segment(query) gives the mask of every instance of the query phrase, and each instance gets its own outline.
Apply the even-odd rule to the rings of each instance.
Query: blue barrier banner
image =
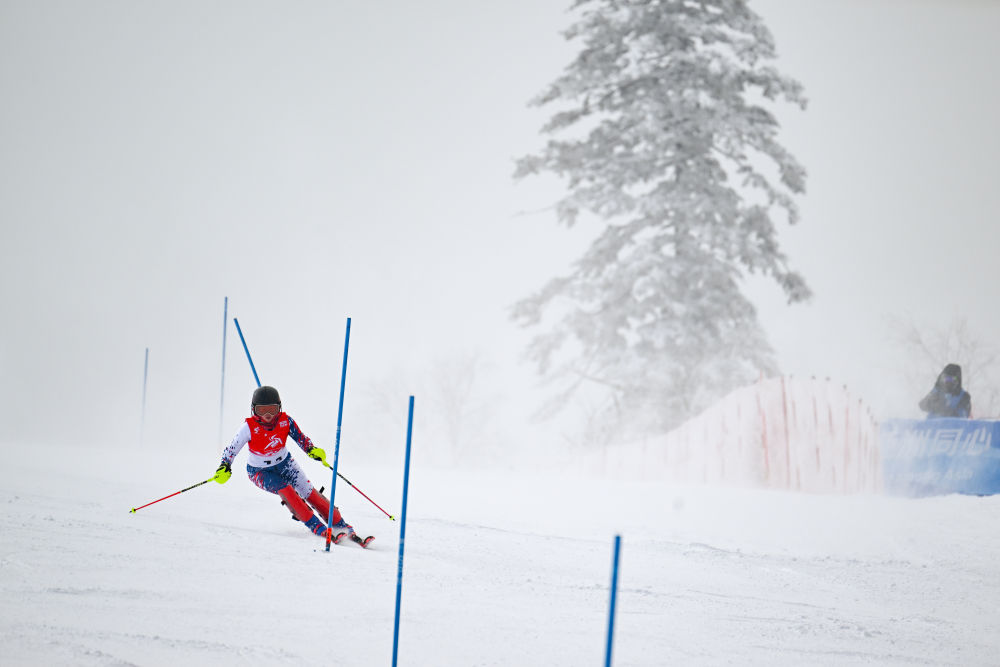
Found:
[[[954,493],[981,495],[1000,494],[1000,421],[990,420],[946,419],[912,420],[897,419],[884,421],[880,426],[879,443],[885,492],[893,495],[920,496]]]

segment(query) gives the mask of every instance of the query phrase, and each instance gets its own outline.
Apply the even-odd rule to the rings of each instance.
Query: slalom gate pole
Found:
[[[145,411],[146,413],[146,396],[148,373],[149,347],[148,346],[145,350],[144,371],[142,397],[140,433],[140,446],[144,440]]]
[[[246,354],[249,363],[258,387],[261,386],[261,383],[251,357],[237,318],[233,318],[235,324]]]
[[[228,314],[228,297],[224,297],[223,333],[222,342],[222,356],[221,373],[220,396],[220,414],[218,434],[218,440],[222,441],[222,434],[224,414],[224,396],[225,378],[226,356],[226,341]]]
[[[129,513],[134,513],[138,510],[144,508],[172,497],[207,483],[214,480],[214,476],[210,478],[164,497],[141,506],[131,509]]]
[[[612,661],[612,655],[613,635],[615,616],[619,563],[621,540],[621,535],[616,535],[614,541],[614,547],[611,585],[609,619],[605,663],[605,667],[611,667]]]
[[[335,466],[325,465],[333,471],[333,485],[335,486],[336,477],[340,477],[367,500],[392,520],[396,520],[394,516],[388,513],[345,477],[337,471]],[[345,340],[345,348],[341,387],[340,408],[342,413],[344,386],[346,374],[347,351],[349,342],[350,326],[350,318],[348,318],[347,333]],[[233,318],[235,323],[249,363],[253,372],[258,387],[261,385],[237,318]],[[339,448],[341,425],[341,417],[338,413],[338,422],[336,440],[335,465]],[[332,519],[333,506],[333,490],[331,490],[330,513],[328,520]],[[329,544],[326,549],[329,550]]]
[[[346,328],[339,399],[335,444],[329,507],[329,514],[327,522],[327,527],[332,526],[335,507],[334,502],[335,496],[339,455],[345,387],[351,323],[351,318],[347,317]],[[325,548],[328,553],[330,550],[331,538],[328,532]]]
[[[405,531],[406,521],[409,471],[412,436],[412,431],[414,407],[414,396],[409,396],[409,407],[403,485],[403,493],[399,545],[397,584],[396,597],[392,663],[393,667],[397,667],[399,627],[401,602]]]

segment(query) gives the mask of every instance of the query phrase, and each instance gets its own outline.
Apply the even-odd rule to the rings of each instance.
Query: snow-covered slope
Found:
[[[953,496],[918,500],[677,486],[651,481],[606,480],[561,475],[429,470],[420,465],[417,437],[411,474],[400,633],[400,665],[592,665],[603,663],[613,535],[623,538],[614,659],[616,665],[712,664],[799,665],[803,664],[974,665],[997,664],[1000,587],[1000,499]],[[0,489],[0,665],[357,665],[390,664],[399,528],[342,482],[336,496],[348,520],[378,539],[369,551],[347,543],[327,552],[276,500],[252,487],[240,470],[225,487],[210,483],[130,515],[129,509],[211,476],[215,458],[129,450],[96,450],[68,447],[5,450]],[[402,467],[352,467],[341,471],[390,512],[400,511]],[[304,460],[317,485],[329,483],[327,470]]]

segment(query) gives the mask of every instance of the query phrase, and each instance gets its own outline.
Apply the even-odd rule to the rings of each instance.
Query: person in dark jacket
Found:
[[[926,418],[969,418],[971,413],[971,395],[963,389],[961,367],[956,364],[948,364],[939,375],[933,389],[919,403],[920,409],[928,413]]]

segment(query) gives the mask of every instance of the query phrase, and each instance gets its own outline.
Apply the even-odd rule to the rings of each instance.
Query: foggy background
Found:
[[[254,382],[231,320],[238,317],[262,381],[279,387],[285,407],[317,443],[332,451],[346,318],[353,318],[343,442],[345,456],[402,452],[407,395],[415,394],[424,439],[468,444],[500,457],[503,452],[557,447],[572,426],[572,414],[547,425],[529,419],[544,394],[520,355],[529,336],[508,321],[509,306],[566,268],[596,233],[596,227],[559,228],[549,207],[561,190],[556,180],[512,181],[513,160],[540,147],[543,114],[526,103],[560,72],[577,50],[559,34],[572,23],[567,1],[379,3],[229,2],[209,3],[0,1],[0,206],[3,318],[0,327],[0,403],[8,412],[0,443],[10,446],[79,441],[139,446],[144,349],[151,349],[143,446],[188,452],[208,473],[246,413]],[[780,231],[784,250],[816,294],[809,304],[787,307],[777,287],[754,285],[762,322],[785,373],[828,376],[851,387],[881,418],[919,416],[916,406],[941,367],[914,368],[893,338],[894,319],[937,328],[963,318],[985,343],[1000,329],[996,157],[1000,152],[1000,100],[995,73],[1000,57],[1000,4],[994,1],[751,1],[775,36],[779,69],[804,84],[808,109],[775,107],[783,129],[778,138],[809,172],[800,226]],[[225,414],[219,439],[222,307],[229,296]]]

